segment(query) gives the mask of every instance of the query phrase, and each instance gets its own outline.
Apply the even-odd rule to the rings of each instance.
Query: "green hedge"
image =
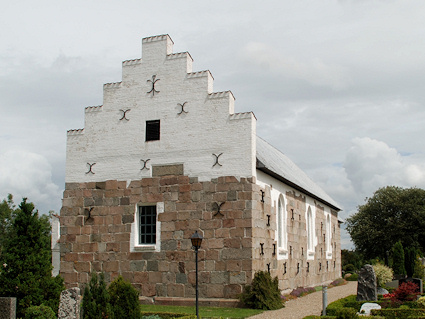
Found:
[[[178,313],[156,312],[146,312],[142,311],[141,313],[142,315],[142,319],[144,319],[144,317],[158,316],[159,317],[162,319],[196,319],[196,315],[192,314]]]
[[[392,308],[388,308],[384,309],[375,309],[371,310],[371,315],[376,316],[374,315],[378,315],[386,318],[387,319],[402,319],[413,318],[417,318],[425,316],[425,309],[408,309],[396,308],[390,309]]]
[[[329,304],[326,309],[326,314],[332,316],[337,316],[339,310],[343,309],[344,308],[354,308],[358,313],[363,303],[369,302],[367,301],[356,301],[356,295],[350,295],[350,296],[340,299]]]

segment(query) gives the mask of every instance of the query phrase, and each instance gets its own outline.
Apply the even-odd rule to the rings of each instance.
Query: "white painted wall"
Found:
[[[105,84],[103,106],[85,108],[85,129],[68,131],[67,140],[66,182],[82,182],[112,180],[136,180],[151,175],[152,170],[140,170],[144,166],[140,159],[147,160],[147,168],[157,165],[183,163],[186,175],[199,177],[200,180],[209,180],[214,177],[231,175],[238,177],[256,176],[255,159],[256,119],[252,112],[234,114],[234,97],[230,91],[217,93],[213,93],[213,78],[209,71],[192,72],[192,58],[187,52],[172,54],[172,41],[168,35],[142,39],[142,58],[123,62],[122,82]],[[145,142],[145,124],[147,120],[161,120],[161,135],[159,141]],[[160,92],[153,95],[147,93],[152,87],[151,81],[154,74],[158,80],[154,88]],[[221,154],[219,162],[222,166],[217,165],[213,167],[215,160],[214,154]],[[125,115],[129,120],[120,120],[123,114],[121,110],[131,109]],[[88,173],[89,167],[87,163],[96,163],[92,168],[93,173]],[[186,113],[178,114],[184,101]]]

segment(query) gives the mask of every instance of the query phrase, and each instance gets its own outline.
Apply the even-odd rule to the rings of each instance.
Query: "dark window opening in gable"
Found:
[[[139,206],[139,244],[143,245],[144,244],[156,244],[156,206]]]
[[[152,141],[159,140],[160,138],[160,120],[149,120],[151,121],[146,121],[146,141]]]

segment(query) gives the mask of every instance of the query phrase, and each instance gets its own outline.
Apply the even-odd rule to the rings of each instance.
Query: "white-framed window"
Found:
[[[307,212],[307,238],[307,249],[308,257],[310,257],[314,256],[314,230],[315,226],[314,221],[314,217],[310,206],[309,205]]]
[[[278,234],[277,238],[278,254],[282,256],[283,255],[284,257],[287,253],[287,214],[286,210],[285,203],[283,196],[280,196],[278,200],[277,219],[277,234]]]
[[[332,258],[332,246],[331,239],[332,241],[331,224],[331,218],[329,213],[326,218],[326,257],[327,259]]]
[[[131,228],[130,249],[131,252],[140,251],[160,251],[160,243],[161,225],[158,219],[158,215],[164,211],[164,205],[163,201],[158,203],[145,203],[137,205],[135,209],[134,221]]]

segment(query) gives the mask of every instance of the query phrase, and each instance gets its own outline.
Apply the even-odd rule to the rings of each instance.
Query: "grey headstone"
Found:
[[[0,297],[0,319],[16,319],[16,298],[14,297]]]
[[[389,293],[388,290],[385,289],[381,287],[378,287],[377,290],[377,294],[380,295],[388,294]]]
[[[370,265],[365,265],[360,271],[358,277],[357,297],[357,301],[377,301],[377,282],[375,273],[373,267]]]
[[[71,288],[61,292],[60,299],[59,309],[58,314],[58,319],[80,319],[80,304],[81,300],[80,295],[80,288]]]
[[[373,303],[364,303],[361,308],[359,313],[360,315],[369,316],[372,309],[381,309],[381,306],[379,304]]]

